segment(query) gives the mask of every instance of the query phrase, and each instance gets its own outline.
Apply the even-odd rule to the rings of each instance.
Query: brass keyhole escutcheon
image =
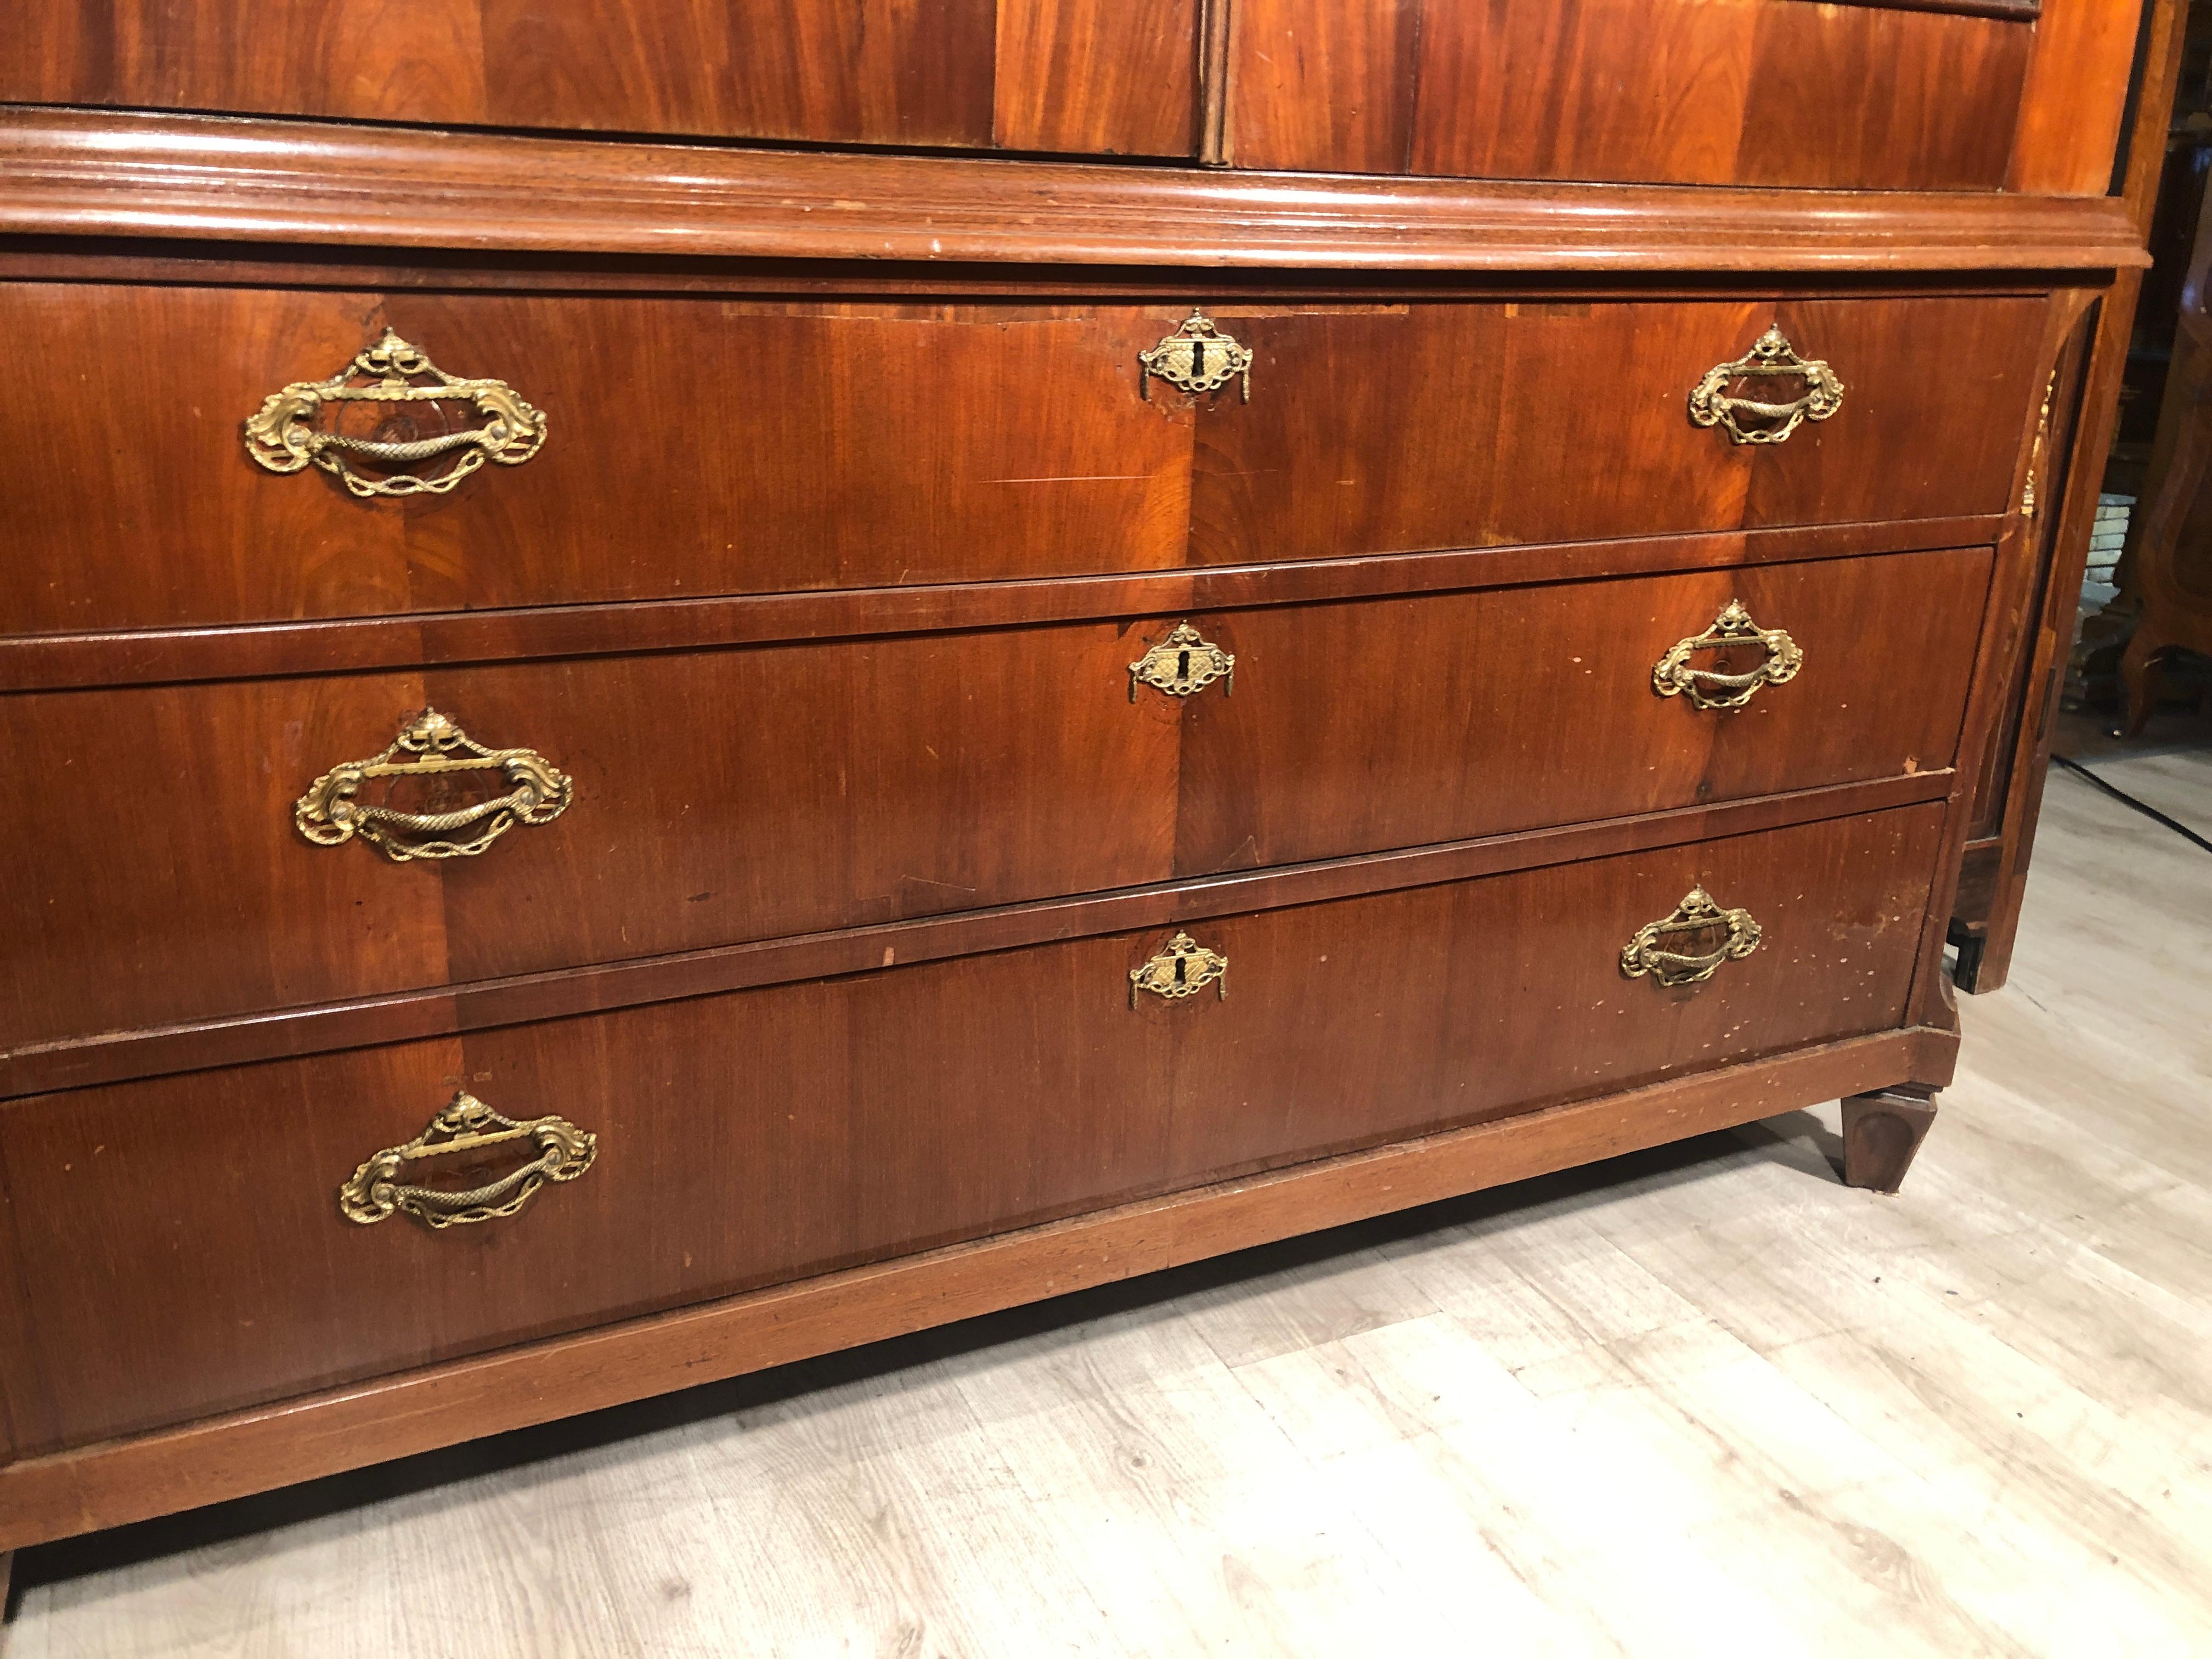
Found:
[[[1228,958],[1198,944],[1189,934],[1179,932],[1170,939],[1162,951],[1129,973],[1131,1009],[1137,1008],[1140,993],[1153,994],[1170,1002],[1188,999],[1210,986],[1216,989],[1218,1000],[1225,1000]]]
[[[1135,702],[1139,684],[1148,685],[1174,697],[1188,697],[1218,679],[1224,681],[1224,695],[1234,695],[1236,656],[1204,639],[1188,622],[1179,623],[1168,637],[1128,665],[1130,702]]]
[[[1195,309],[1182,325],[1152,349],[1139,353],[1140,397],[1150,399],[1150,380],[1157,376],[1191,395],[1216,392],[1234,378],[1242,378],[1242,401],[1250,402],[1253,352],[1220,329],[1201,309]]]

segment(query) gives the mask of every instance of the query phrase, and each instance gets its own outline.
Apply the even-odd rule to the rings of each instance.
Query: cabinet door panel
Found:
[[[1231,159],[1239,166],[1509,179],[1892,189],[1996,189],[2003,187],[2038,32],[2025,20],[1795,0],[1239,0],[1231,35],[1229,127]]]
[[[843,144],[1189,156],[1196,119],[1197,0],[295,0],[276,5],[228,0],[56,0],[0,14],[0,100],[198,110],[429,124],[755,138]]]

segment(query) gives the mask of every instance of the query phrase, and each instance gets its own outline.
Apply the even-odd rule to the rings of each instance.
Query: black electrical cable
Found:
[[[2052,763],[2078,775],[2112,798],[2178,834],[2208,853],[2212,853],[2212,842],[2194,830],[2121,789],[2077,761],[2054,752],[2050,757]]]

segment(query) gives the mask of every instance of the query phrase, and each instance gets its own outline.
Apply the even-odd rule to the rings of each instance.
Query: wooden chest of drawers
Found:
[[[0,328],[24,359],[0,432],[16,468],[0,622],[0,1549],[280,1484],[1846,1096],[1851,1179],[1894,1188],[1959,1041],[1942,955],[1960,860],[2088,470],[2070,464],[2110,406],[2096,339],[2131,295],[2141,236],[2111,181],[2130,64],[2170,72],[2169,19],[2081,0],[1596,6],[1048,0],[571,8],[327,2],[264,27],[240,7],[52,0],[0,21]],[[684,148],[681,137],[802,142],[817,149]]]

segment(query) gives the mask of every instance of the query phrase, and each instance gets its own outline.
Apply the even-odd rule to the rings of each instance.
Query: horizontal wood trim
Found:
[[[57,237],[0,234],[0,280],[350,290],[678,295],[724,295],[767,300],[931,300],[1101,302],[1208,297],[1226,304],[1347,302],[1369,306],[1406,300],[1705,301],[1733,295],[1810,300],[2037,295],[2054,288],[2105,289],[2111,272],[2017,266],[1984,270],[1838,268],[1780,276],[1763,266],[1729,270],[1450,269],[1334,270],[1324,267],[1206,267],[1200,280],[1189,266],[900,261],[827,262],[801,258],[719,258],[395,246],[388,249],[106,236]]]
[[[1970,192],[1881,192],[1523,184],[1234,173],[1182,167],[821,154],[15,106],[0,110],[0,233],[738,258],[1314,268],[1369,270],[1763,270],[2116,269],[2148,263],[2122,202]]]
[[[2043,11],[2043,0],[1824,0],[1827,3],[1838,3],[1878,9],[1948,13],[2033,22]]]
[[[1556,544],[1536,544],[1084,577],[571,605],[373,618],[0,638],[0,692],[262,678],[691,649],[1400,595],[1986,544],[2002,530],[1998,517],[1965,517]]]
[[[0,1548],[15,1548],[216,1502],[776,1365],[1724,1128],[1808,1105],[1908,1082],[1939,1086],[1951,1079],[1956,1035],[1915,1027],[1827,1044],[1776,1058],[1132,1204],[969,1243],[210,1419],[168,1431],[0,1465]]]
[[[0,1057],[0,1100],[82,1086],[461,1032],[806,979],[1462,879],[1728,836],[1948,798],[1959,775],[1947,769],[1725,804],[1128,889],[653,957],[20,1048]]]

